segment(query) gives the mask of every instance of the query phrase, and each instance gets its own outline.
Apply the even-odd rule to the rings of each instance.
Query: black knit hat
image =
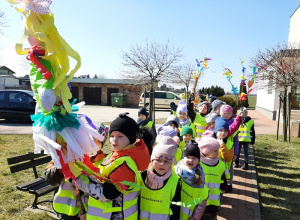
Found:
[[[200,150],[197,143],[195,142],[191,142],[193,143],[189,143],[185,145],[183,152],[183,157],[190,156],[194,156],[198,158],[200,161]]]
[[[147,108],[141,107],[143,108],[140,108],[138,112],[138,116],[141,114],[145,115],[147,118],[149,114],[146,109]]]
[[[127,112],[125,113],[119,114],[119,118],[118,116],[110,125],[109,133],[111,134],[114,131],[118,131],[122,133],[129,139],[131,145],[132,144],[136,141],[136,135],[139,128],[135,120],[127,116],[129,113]]]

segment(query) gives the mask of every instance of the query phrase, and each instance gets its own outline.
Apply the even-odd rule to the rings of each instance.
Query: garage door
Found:
[[[101,105],[101,88],[96,88],[84,87],[83,90],[83,102],[84,100],[87,105]]]

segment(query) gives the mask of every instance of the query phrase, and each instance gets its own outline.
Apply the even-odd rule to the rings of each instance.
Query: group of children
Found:
[[[54,209],[62,215],[63,219],[154,219],[200,219],[204,220],[211,219],[217,219],[217,213],[220,207],[223,193],[230,192],[232,187],[233,167],[233,161],[235,161],[235,167],[239,167],[239,162],[241,147],[244,146],[245,161],[242,169],[248,169],[248,150],[249,144],[254,144],[255,139],[253,120],[247,116],[247,109],[242,109],[234,120],[232,116],[232,107],[217,99],[212,102],[203,102],[198,105],[198,109],[194,110],[194,105],[190,98],[188,103],[180,102],[176,110],[173,108],[172,114],[167,118],[166,123],[156,129],[145,108],[141,108],[138,113],[139,118],[138,122],[128,116],[128,113],[120,114],[111,124],[109,128],[109,137],[112,148],[112,152],[105,157],[101,149],[103,144],[95,139],[95,143],[99,143],[99,152],[90,159],[101,173],[113,181],[100,181],[79,171],[75,181],[64,180],[60,170],[56,170],[54,166],[48,167],[45,172],[47,180],[53,184],[60,182],[60,188],[54,199]],[[116,183],[121,183],[125,185],[126,190],[121,191]]]

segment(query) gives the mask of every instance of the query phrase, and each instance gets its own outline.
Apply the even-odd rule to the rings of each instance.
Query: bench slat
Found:
[[[37,154],[35,154],[31,152],[30,152],[27,154],[21,155],[9,158],[7,158],[8,165],[16,164],[17,163],[22,162],[36,158],[44,156],[49,156],[49,155],[41,153]]]
[[[54,186],[50,185],[47,185],[37,190],[33,191],[34,190],[29,190],[29,193],[34,194],[38,196],[42,196],[50,192],[58,189],[59,185]]]
[[[51,161],[51,157],[49,156],[45,157],[38,159],[33,160],[35,161],[30,161],[16,165],[11,166],[10,169],[11,173],[15,173],[20,171],[25,170],[29,168],[32,168],[37,166],[40,165],[47,163]]]
[[[23,183],[17,186],[17,189],[23,191],[28,191],[32,188],[42,183],[43,182],[45,182],[45,179],[43,177],[39,177],[39,178]]]

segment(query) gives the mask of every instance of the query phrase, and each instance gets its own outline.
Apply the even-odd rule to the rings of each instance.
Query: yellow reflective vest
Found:
[[[180,215],[180,219],[185,220],[187,220],[192,216],[195,206],[200,203],[204,200],[208,198],[208,189],[205,184],[203,188],[195,188],[189,185],[182,180],[181,181],[182,185],[181,192],[181,202],[186,203],[188,203],[195,200],[195,199],[199,198],[201,199],[197,204],[187,207],[185,207],[181,206]]]
[[[170,202],[173,198],[176,192],[177,185],[179,180],[177,176],[173,173],[172,174],[169,178],[168,181],[164,187],[160,189],[155,190],[149,189],[145,184],[143,180],[142,183],[143,188],[141,189],[140,196],[140,219],[143,220],[149,219],[152,220],[167,220],[170,218],[171,210],[170,208],[171,204]]]
[[[248,122],[240,125],[239,132],[239,141],[242,142],[251,142],[251,138],[252,136],[250,134],[251,130],[251,126],[252,127],[254,122],[252,121],[254,120],[249,120]]]
[[[139,193],[139,188],[130,188],[126,191],[128,191],[128,195],[122,194],[122,207],[113,207],[113,201],[101,202],[89,196],[87,212],[87,219],[98,220],[110,220],[113,212],[122,212],[123,219],[128,220],[134,220],[138,219],[138,209],[137,200]],[[136,183],[139,184],[141,183],[141,178],[136,164],[130,156],[123,156],[118,158],[109,164],[105,165],[101,163],[98,167],[101,173],[107,176],[124,163],[126,163],[129,168],[135,173],[136,179]]]
[[[207,187],[209,190],[209,194],[208,199],[206,204],[207,206],[209,205],[220,206],[220,193],[221,195],[220,185],[223,183],[222,176],[225,170],[225,164],[224,162],[219,160],[218,162],[219,163],[214,166],[209,166],[200,161],[200,163],[203,169],[203,171],[205,174],[205,183]]]
[[[58,192],[55,195],[53,199],[53,208],[56,212],[70,216],[74,216],[78,214],[80,210],[76,202],[76,198],[73,194],[71,190],[73,186],[68,180],[62,180],[60,184]],[[86,209],[87,199],[87,197],[81,196],[81,199],[85,209]]]
[[[196,116],[193,123],[195,124],[195,138],[197,137],[201,138],[203,133],[204,133],[205,129],[207,126],[206,120],[205,117],[202,116],[198,113],[196,113]]]

